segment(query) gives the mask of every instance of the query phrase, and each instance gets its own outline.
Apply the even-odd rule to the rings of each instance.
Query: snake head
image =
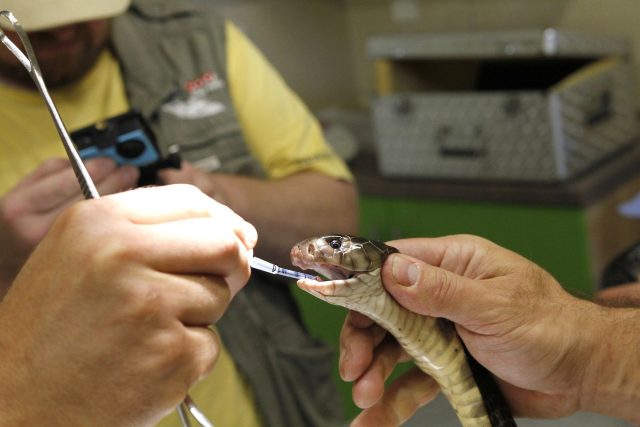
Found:
[[[293,264],[302,269],[312,269],[329,280],[319,281],[304,279],[297,283],[302,289],[326,300],[330,297],[353,295],[361,288],[367,287],[363,292],[372,292],[371,286],[381,286],[379,278],[380,269],[388,256],[398,250],[381,242],[360,237],[341,234],[332,234],[319,237],[313,237],[300,242],[291,249],[291,259]]]

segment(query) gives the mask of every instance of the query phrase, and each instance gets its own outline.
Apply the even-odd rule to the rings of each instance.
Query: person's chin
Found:
[[[62,87],[76,82],[83,78],[91,69],[95,62],[86,61],[79,63],[76,58],[70,57],[60,56],[53,61],[41,63],[41,67],[43,78],[50,89]]]

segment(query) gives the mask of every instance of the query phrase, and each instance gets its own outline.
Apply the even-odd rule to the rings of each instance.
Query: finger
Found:
[[[161,182],[168,184],[179,183],[184,183],[195,184],[194,179],[194,167],[190,162],[182,161],[180,169],[175,169],[171,168],[163,169],[158,172],[158,176]]]
[[[346,318],[345,317],[345,322],[347,322],[351,325],[356,328],[362,329],[366,329],[375,324],[375,322],[365,315],[356,311],[350,310]]]
[[[438,237],[434,238],[417,238],[396,240],[387,242],[387,244],[396,248],[402,253],[413,257],[419,259],[428,264],[438,266],[440,265],[450,244],[447,237]]]
[[[351,425],[353,427],[377,426],[382,427],[399,426],[408,420],[423,406],[430,402],[437,396],[440,389],[435,380],[415,367],[402,375],[393,382],[385,392],[381,400],[358,415]]]
[[[70,163],[68,159],[64,158],[52,158],[46,160],[17,184],[13,189],[21,189],[29,186],[46,176],[57,172],[66,168],[70,168]]]
[[[526,261],[523,257],[484,238],[472,235],[454,235],[435,238],[426,238],[406,239],[389,242],[389,244],[395,247],[402,253],[418,259],[430,265],[437,266],[457,274],[467,277],[484,277],[493,275],[506,274],[514,268],[518,268],[521,262]]]
[[[387,331],[365,315],[356,311],[350,310],[345,321],[346,322],[348,321],[350,325],[357,329],[362,329],[367,331],[371,335],[373,339],[373,343],[374,347],[381,343],[387,334]]]
[[[186,332],[190,349],[191,363],[190,362],[191,372],[189,382],[191,386],[211,372],[219,356],[221,344],[219,336],[212,328],[206,327],[188,327]]]
[[[153,187],[141,188],[112,195],[102,198],[100,202],[110,204],[113,209],[133,223],[142,224],[153,224],[190,218],[213,218],[231,225],[237,231],[239,236],[247,246],[253,247],[257,240],[257,232],[253,227],[227,207],[215,201],[193,186],[176,184],[160,187]]]
[[[32,181],[29,185],[25,185],[22,189],[25,200],[25,205],[30,206],[30,212],[45,212],[63,207],[82,199],[79,183],[69,164],[68,167],[58,169],[48,174],[40,176],[40,178]],[[115,170],[116,166],[112,161],[101,159],[95,159],[87,163],[87,169],[95,182],[99,182]]]
[[[94,180],[98,193],[103,196],[131,189],[136,187],[140,173],[139,168],[128,165],[120,167],[110,174],[99,180]]]
[[[404,353],[400,347],[392,337],[388,336],[376,349],[370,365],[363,375],[354,382],[352,392],[354,403],[361,408],[367,408],[371,406],[380,399],[384,391],[384,384],[391,374],[396,366],[404,358]]]
[[[640,307],[640,284],[636,282],[637,283],[631,283],[618,285],[601,290],[596,294],[595,301],[600,304],[611,307],[627,307],[631,308],[636,307]]]
[[[139,233],[137,244],[129,243],[127,250],[137,252],[143,261],[154,270],[177,274],[197,274],[212,275],[224,278],[231,291],[232,295],[236,294],[247,281],[250,274],[248,255],[248,247],[238,238],[239,231],[224,223],[215,219],[205,218],[197,218],[145,226]]]
[[[159,278],[158,283],[162,283],[165,289],[170,288],[170,299],[167,303],[172,314],[186,326],[197,326],[204,327],[216,323],[223,315],[231,299],[231,293],[229,287],[223,278],[211,275],[172,275],[168,281],[166,277]]]
[[[496,294],[487,293],[483,286],[477,281],[460,276],[444,269],[427,264],[419,260],[403,254],[393,254],[383,267],[382,274],[383,282],[387,290],[402,306],[416,313],[437,317],[444,317],[458,323],[464,324],[467,319],[477,317],[477,313],[489,310],[494,306]]]
[[[371,362],[375,348],[382,340],[386,334],[385,330],[374,323],[364,315],[350,310],[345,320],[340,336],[340,347],[339,370],[341,378],[345,381],[354,381],[362,375]]]
[[[427,264],[440,267],[457,274],[468,276],[467,273],[476,265],[471,265],[475,255],[483,252],[485,248],[495,246],[492,242],[477,236],[467,235],[454,235],[435,238],[423,238],[407,239],[390,242],[388,243],[395,247],[402,253],[411,256],[420,260]],[[486,261],[482,263],[484,265]]]

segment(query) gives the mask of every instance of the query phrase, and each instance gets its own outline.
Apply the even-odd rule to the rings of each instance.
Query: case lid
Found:
[[[549,28],[548,29],[501,31],[444,33],[421,33],[371,36],[368,41],[367,50],[370,57],[377,58],[408,59],[497,58],[568,57],[598,57],[614,55],[627,55],[629,51],[628,41],[621,37],[573,32]]]

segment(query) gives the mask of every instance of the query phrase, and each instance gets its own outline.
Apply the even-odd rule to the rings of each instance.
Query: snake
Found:
[[[313,270],[325,278],[301,279],[296,282],[299,288],[328,303],[362,313],[392,334],[418,368],[430,376],[437,382],[456,414],[463,427],[510,427],[516,424],[507,404],[491,374],[472,357],[457,334],[453,323],[447,319],[416,314],[400,306],[384,288],[381,277],[381,269],[388,256],[400,251],[380,241],[342,234],[332,234],[305,239],[291,248],[291,260],[294,265],[304,270]]]

